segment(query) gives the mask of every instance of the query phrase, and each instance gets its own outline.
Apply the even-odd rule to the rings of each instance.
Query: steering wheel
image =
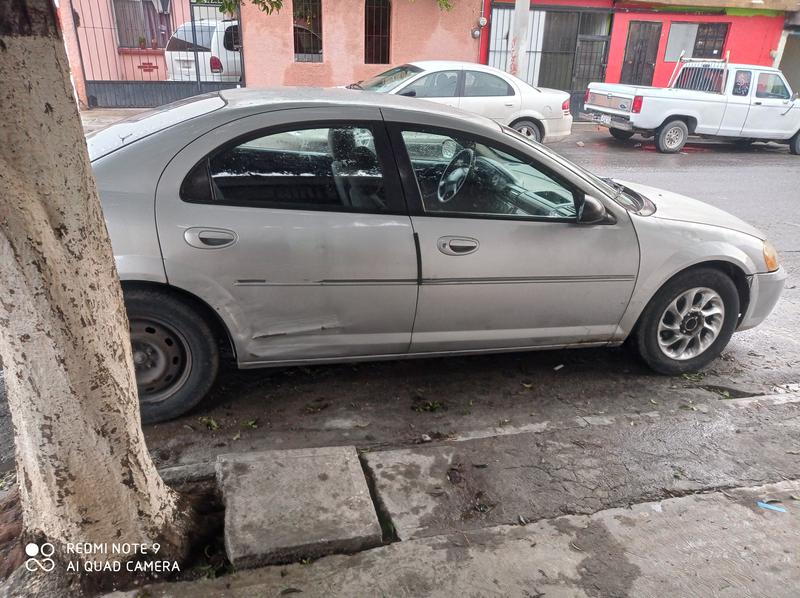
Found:
[[[437,191],[437,198],[440,203],[447,203],[453,199],[461,189],[464,183],[468,177],[474,165],[475,159],[475,151],[466,147],[456,154],[443,172],[438,184]]]

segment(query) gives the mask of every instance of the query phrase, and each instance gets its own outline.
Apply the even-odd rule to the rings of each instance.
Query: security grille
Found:
[[[321,0],[293,0],[294,40],[295,62],[322,62],[323,47],[322,42],[322,19]]]
[[[365,64],[389,64],[390,31],[390,21],[391,5],[389,0],[366,0],[365,7]]]

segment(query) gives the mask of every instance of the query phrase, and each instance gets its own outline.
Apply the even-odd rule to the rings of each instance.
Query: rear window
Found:
[[[93,161],[155,133],[201,115],[207,114],[225,106],[225,101],[216,93],[197,96],[165,105],[154,110],[146,111],[135,116],[113,124],[106,128],[89,134],[86,138],[90,159]]]
[[[210,51],[212,40],[216,27],[214,26],[195,24],[193,32],[192,23],[185,23],[179,27],[170,39],[166,47],[166,51]]]

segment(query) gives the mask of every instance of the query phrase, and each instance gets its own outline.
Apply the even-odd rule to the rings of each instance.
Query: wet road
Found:
[[[658,412],[668,415],[701,412],[728,398],[775,393],[796,389],[800,380],[800,293],[795,282],[800,274],[800,211],[797,204],[800,185],[800,157],[791,156],[785,146],[755,146],[747,151],[717,143],[690,144],[683,154],[666,156],[656,153],[650,143],[616,141],[603,131],[585,130],[552,147],[569,158],[603,176],[611,176],[685,193],[727,210],[766,231],[780,252],[790,276],[788,287],[776,311],[762,327],[736,335],[722,358],[698,375],[670,378],[654,375],[622,349],[556,351],[287,369],[280,371],[224,371],[210,397],[194,412],[176,421],[145,428],[145,434],[160,466],[207,461],[219,452],[348,444],[373,450],[468,434],[481,435],[514,427],[535,429],[546,422],[571,421],[576,418]],[[2,406],[0,413],[0,470],[12,466],[10,421]]]

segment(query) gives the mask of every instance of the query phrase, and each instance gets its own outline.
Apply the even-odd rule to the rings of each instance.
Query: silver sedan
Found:
[[[770,313],[780,296],[786,275],[765,235],[735,217],[693,199],[649,187],[599,178],[500,124],[435,104],[391,95],[303,89],[297,90],[231,90],[179,103],[112,126],[89,137],[88,144],[126,299],[143,420],[156,421],[178,416],[195,406],[213,385],[221,355],[232,355],[240,368],[572,347],[613,346],[628,341],[655,371],[673,375],[702,368],[721,353],[734,331],[754,327]]]

